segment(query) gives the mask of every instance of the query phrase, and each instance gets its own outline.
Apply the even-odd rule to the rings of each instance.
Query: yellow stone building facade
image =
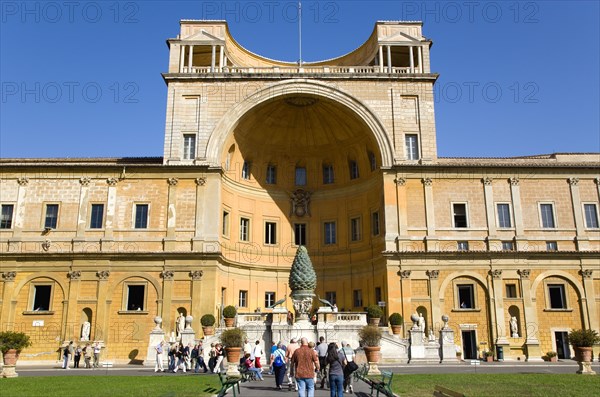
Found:
[[[428,329],[440,330],[442,314],[447,314],[464,358],[474,358],[496,345],[503,346],[506,359],[538,360],[550,349],[567,359],[571,353],[565,333],[577,328],[600,329],[600,254],[598,154],[559,154],[512,158],[441,158],[437,156],[433,88],[438,75],[430,71],[430,41],[423,36],[421,22],[378,22],[367,42],[351,53],[332,60],[298,65],[263,58],[241,47],[230,34],[225,21],[182,20],[180,34],[169,41],[169,69],[163,76],[168,87],[164,154],[162,158],[34,159],[0,159],[1,197],[0,251],[2,255],[0,289],[0,323],[3,329],[25,331],[35,344],[23,353],[22,361],[57,360],[58,349],[65,340],[79,340],[83,322],[91,323],[90,339],[104,342],[104,357],[121,363],[144,358],[154,317],[161,316],[166,333],[174,331],[177,312],[193,316],[192,328],[201,336],[200,316],[210,312],[218,317],[222,305],[237,305],[240,312],[269,312],[268,306],[289,294],[288,275],[297,246],[306,245],[318,277],[316,293],[346,311],[363,311],[366,306],[384,301],[386,315],[398,311],[408,323],[411,313],[423,313]]]

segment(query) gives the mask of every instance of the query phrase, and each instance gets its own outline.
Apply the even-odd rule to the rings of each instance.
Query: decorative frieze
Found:
[[[50,239],[46,239],[41,245],[42,249],[45,251],[49,251],[49,250],[51,247],[52,243]]]
[[[196,281],[201,280],[201,279],[203,275],[203,271],[201,270],[197,270],[195,271],[191,271],[189,274],[192,279],[192,280]]]
[[[311,216],[310,211],[310,202],[311,192],[301,189],[296,189],[292,194],[290,198],[291,208],[290,212],[290,216],[293,215],[300,217],[302,217],[305,215]]]
[[[518,269],[517,272],[521,278],[522,279],[529,279],[530,275],[530,269]]]
[[[107,280],[110,274],[110,271],[108,270],[102,270],[104,271],[99,271],[96,273],[97,277],[101,280]]]
[[[2,274],[2,277],[5,281],[10,282],[14,281],[15,278],[17,273],[16,271],[11,271],[7,272],[3,272]]]

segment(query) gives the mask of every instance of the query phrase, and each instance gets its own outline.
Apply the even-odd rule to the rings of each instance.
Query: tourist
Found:
[[[216,354],[215,343],[211,343],[211,348],[209,352],[209,361],[208,365],[210,372],[214,372],[214,370],[216,362]]]
[[[99,362],[101,350],[100,344],[97,342],[94,343],[93,351],[93,355],[94,359],[93,366],[94,368],[98,368],[99,366]]]
[[[73,342],[74,341],[70,341],[68,345],[64,348],[63,353],[63,364],[62,368],[65,369],[70,369],[69,364],[74,353]]]
[[[251,359],[250,353],[246,353],[243,358],[243,365],[245,369],[254,373],[257,378],[261,381],[265,381],[264,380],[261,373],[263,371],[259,368],[257,368]]]
[[[288,376],[288,388],[291,389],[293,385],[296,391],[298,390],[298,386],[295,380],[294,368],[291,364],[291,359],[295,351],[299,346],[296,338],[292,338],[289,344],[286,349],[286,361],[288,369],[287,378]]]
[[[252,355],[254,359],[254,366],[262,371],[262,367],[261,360],[264,354],[264,352],[261,345],[259,340],[256,340]]]
[[[314,381],[315,372],[320,369],[318,357],[315,351],[309,348],[307,338],[303,337],[301,340],[301,346],[295,350],[292,356],[292,368],[293,366],[298,389],[298,397],[314,397],[315,386]]]
[[[221,343],[216,343],[215,348],[215,367],[213,371],[213,372],[217,374],[221,372],[221,366],[224,356],[224,352],[223,347]]]
[[[209,371],[205,363],[204,356],[204,351],[203,342],[201,339],[198,343],[197,348],[197,357],[195,365],[195,372],[198,373],[200,368],[203,368],[205,374]]]
[[[353,362],[355,358],[355,352],[351,347],[349,343],[342,341],[341,346],[342,346],[338,353],[339,353],[346,362],[346,366],[344,368],[344,389],[346,393],[353,393],[353,380],[352,371],[348,368],[348,363]]]
[[[169,347],[168,356],[168,368],[169,372],[174,372],[174,371],[176,364],[176,359],[177,345],[176,343],[172,343]]]
[[[164,342],[162,339],[155,347],[156,355],[155,372],[164,372],[163,361],[163,348]]]
[[[273,355],[274,353],[277,349],[277,345],[273,340],[271,343],[272,345],[270,350],[269,361],[270,365],[268,374],[271,375],[275,374],[274,373],[273,364]]]
[[[325,337],[321,336],[317,345],[316,349],[319,360],[320,368],[320,374],[321,380],[320,389],[324,389],[327,377],[327,373],[326,369],[327,365],[326,363],[327,349],[327,345],[325,342]]]
[[[183,373],[187,373],[186,372],[185,354],[183,345],[180,341],[179,344],[176,344],[175,358],[177,359],[177,362],[173,371],[175,373],[177,373],[178,369],[181,369]]]
[[[186,370],[190,370],[192,369],[191,362],[191,354],[193,347],[192,343],[191,342],[186,346],[185,346],[183,350],[183,354]]]
[[[78,344],[74,351],[74,368],[79,368],[79,363],[81,358],[82,352],[82,350],[80,346]]]
[[[343,368],[345,363],[338,353],[338,348],[335,342],[333,342],[328,345],[327,355],[326,360],[329,367],[329,371],[330,397],[343,397],[344,390],[343,385],[344,381],[344,377]]]
[[[244,342],[243,349],[244,356],[246,354],[250,354],[252,358],[252,356],[253,348],[251,344],[247,338],[246,338]]]
[[[90,343],[87,343],[83,350],[84,358],[85,368],[91,368],[91,360],[93,352],[93,348],[91,347]]]
[[[275,349],[272,353],[270,358],[273,371],[275,375],[276,388],[280,390],[282,389],[282,385],[284,380],[284,376],[286,372],[285,356],[286,354],[285,350],[283,350],[281,341],[275,347]]]

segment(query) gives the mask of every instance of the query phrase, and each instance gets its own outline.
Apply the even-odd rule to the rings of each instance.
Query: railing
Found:
[[[182,69],[183,73],[192,74],[208,74],[212,73],[227,74],[382,74],[410,74],[410,67],[392,67],[390,72],[390,67],[385,67],[381,70],[379,66],[307,66],[278,67],[280,66],[268,67],[247,67],[227,66],[220,69],[216,66],[214,70],[208,66],[195,66],[189,67],[187,66]],[[421,73],[418,68],[414,68],[414,73]]]

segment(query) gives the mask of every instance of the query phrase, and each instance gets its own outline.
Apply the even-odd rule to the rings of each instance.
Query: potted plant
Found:
[[[211,314],[206,314],[201,317],[201,323],[204,335],[207,336],[214,335],[214,325],[216,321],[215,317]]]
[[[380,328],[376,326],[370,325],[366,325],[361,328],[358,333],[361,345],[363,346],[365,353],[368,362],[378,362],[380,357],[380,343],[382,336],[382,332]]]
[[[575,359],[579,362],[580,368],[576,373],[583,374],[596,374],[591,368],[592,345],[600,343],[600,337],[596,331],[589,329],[585,330],[581,329],[570,331],[568,336],[568,340],[575,350]]]
[[[223,310],[223,315],[225,322],[226,327],[229,328],[233,327],[235,317],[237,313],[237,311],[235,307],[230,305],[226,306]]]
[[[381,308],[377,305],[371,305],[367,307],[367,315],[369,319],[369,324],[375,326],[379,324],[380,320],[383,315],[383,312]]]
[[[237,328],[228,328],[223,331],[220,336],[220,340],[224,346],[225,351],[228,364],[227,375],[234,376],[239,374],[237,367],[244,342],[247,336],[245,332],[241,329],[236,327]]]
[[[0,332],[0,351],[2,352],[4,364],[2,372],[2,377],[14,377],[18,376],[15,370],[16,363],[22,350],[32,345],[29,336],[24,333],[9,331]]]
[[[547,358],[547,361],[553,362],[557,362],[557,352],[553,351],[548,351],[550,352],[547,352],[545,357]]]
[[[484,360],[487,362],[493,362],[494,360],[494,354],[493,350],[489,350],[491,351],[485,351],[484,354]]]
[[[398,313],[395,312],[390,315],[389,320],[390,325],[392,329],[392,333],[395,335],[400,335],[401,333],[402,324],[403,320],[402,316]]]

